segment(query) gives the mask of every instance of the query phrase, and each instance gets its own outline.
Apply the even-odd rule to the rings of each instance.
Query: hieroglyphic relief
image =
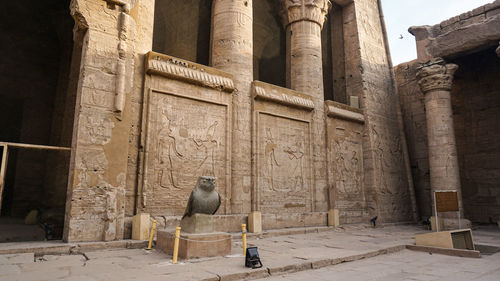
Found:
[[[216,104],[153,91],[150,95],[146,151],[149,159],[146,159],[144,192],[155,210],[172,215],[182,214],[190,192],[195,185],[198,177],[203,175],[216,177],[216,189],[225,201],[227,157],[226,149],[227,141],[226,125],[227,121],[227,106],[220,104]],[[220,212],[224,212],[224,202]]]
[[[361,144],[358,140],[348,139],[338,139],[332,141],[332,157],[334,160],[334,164],[332,165],[333,173],[334,185],[338,194],[360,194],[362,182],[361,181],[362,169],[361,160],[362,162],[361,153]]]
[[[258,133],[257,178],[257,182],[260,201],[259,204],[261,211],[270,213],[293,212],[301,212],[310,211],[311,201],[311,191],[310,191],[312,179],[311,175],[309,123],[304,121],[291,119],[272,115],[265,113],[258,113]]]
[[[331,115],[332,111],[330,108],[329,113],[330,118],[327,121],[329,185],[331,189],[331,206],[339,210],[341,215],[348,222],[361,222],[366,215],[366,192],[364,186],[363,147],[362,148],[364,124],[359,122],[359,118],[346,119],[347,116]],[[336,106],[332,106],[332,109],[340,109]],[[356,113],[362,117],[363,115]]]

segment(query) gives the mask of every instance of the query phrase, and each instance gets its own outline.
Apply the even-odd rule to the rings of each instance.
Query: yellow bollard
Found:
[[[175,237],[174,244],[173,255],[172,262],[173,264],[177,263],[178,254],[179,242],[181,227],[176,227]]]
[[[151,227],[149,243],[147,249],[147,250],[151,250],[152,248],[152,244],[154,236],[155,228],[156,230],[156,225],[157,221],[155,220],[153,220],[152,227]]]
[[[243,250],[243,256],[247,255],[246,254],[247,243],[246,234],[247,233],[246,228],[246,224],[242,224],[242,234]]]

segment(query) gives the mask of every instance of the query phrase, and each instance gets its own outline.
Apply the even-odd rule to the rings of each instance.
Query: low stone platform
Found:
[[[178,257],[184,259],[208,257],[225,256],[231,254],[231,233],[214,232],[212,233],[181,233],[180,237]],[[159,230],[157,234],[156,248],[168,254],[172,254],[174,244],[175,230]]]

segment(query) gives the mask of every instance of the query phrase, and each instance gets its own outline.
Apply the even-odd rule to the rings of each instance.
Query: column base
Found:
[[[150,218],[150,214],[146,213],[140,213],[136,215],[135,215],[132,220],[132,239],[135,240],[148,240],[150,235],[150,229],[151,225]]]
[[[261,233],[262,231],[262,216],[260,211],[255,211],[248,214],[248,231],[251,233]]]
[[[339,210],[337,209],[330,209],[328,212],[328,226],[332,226],[335,227],[340,225],[339,216]]]

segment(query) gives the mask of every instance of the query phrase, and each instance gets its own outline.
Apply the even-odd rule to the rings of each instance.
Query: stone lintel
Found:
[[[331,8],[331,4],[330,0],[280,0],[282,20],[285,27],[295,22],[302,21],[309,21],[317,23],[321,28],[326,20],[327,15],[330,8]]]
[[[418,69],[417,75],[418,83],[422,92],[425,94],[431,91],[443,90],[444,91],[451,91],[453,79],[453,76],[458,67],[456,64],[446,64],[445,61],[440,58],[436,58],[421,65]]]
[[[333,3],[343,7],[346,6],[354,1],[355,0],[331,0],[332,3],[333,1]]]
[[[337,102],[331,101],[325,101],[326,108],[326,112],[328,117],[343,119],[349,121],[357,122],[363,124],[365,121],[363,110],[351,107]]]
[[[485,49],[495,45],[500,37],[500,0],[489,4],[477,8],[473,10],[451,18],[433,26],[414,26],[409,28],[409,32],[414,35],[416,40],[418,57],[421,62],[433,57],[443,57],[447,59],[453,58]]]
[[[217,69],[195,63],[185,60],[162,54],[154,52],[149,52],[146,56],[146,61],[145,65],[147,73],[151,75],[160,75],[172,79],[184,81],[190,83],[199,85],[210,88],[219,89],[223,91],[231,93],[235,90],[235,88],[232,75]]]
[[[260,81],[252,81],[254,99],[267,101],[294,107],[310,111],[314,109],[314,103],[311,96],[292,90],[265,83]]]

